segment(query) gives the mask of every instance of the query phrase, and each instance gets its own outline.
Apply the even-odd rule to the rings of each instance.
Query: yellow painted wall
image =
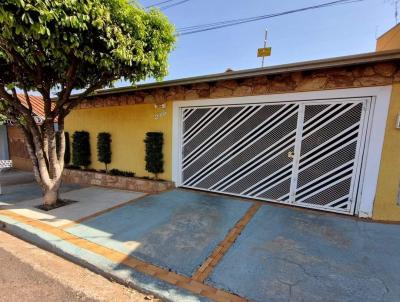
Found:
[[[398,24],[385,33],[377,39],[376,47],[376,51],[392,50],[396,49],[400,49],[400,24]]]
[[[145,147],[143,142],[146,132],[153,131],[163,132],[165,141],[163,150],[165,162],[164,166],[165,172],[159,177],[168,180],[172,180],[172,102],[167,102],[167,116],[157,120],[154,119],[154,106],[149,104],[73,110],[66,120],[66,129],[71,135],[76,131],[84,130],[89,132],[91,140],[92,163],[91,168],[104,169],[104,165],[97,161],[96,139],[99,132],[109,132],[112,136],[112,162],[109,168],[132,171],[138,176],[153,176],[145,170]],[[373,218],[377,220],[400,221],[400,207],[397,202],[400,187],[400,129],[396,129],[395,122],[400,111],[400,84],[394,84],[392,92],[387,127],[385,134],[384,144],[379,175],[376,198],[374,203]]]
[[[382,220],[387,220],[400,221],[400,207],[397,202],[400,186],[400,129],[396,129],[395,125],[398,113],[400,115],[400,84],[395,84],[393,87],[389,111],[387,126],[385,134],[384,143],[378,182],[377,192],[374,204],[373,219]]]
[[[112,140],[112,163],[109,165],[110,169],[115,168],[122,170],[135,172],[137,176],[154,176],[145,171],[145,148],[144,141],[146,132],[153,131],[164,132],[164,173],[158,176],[163,179],[171,180],[172,176],[172,102],[167,102],[167,115],[157,120],[154,117],[154,105],[148,104],[99,108],[81,109],[73,110],[67,118],[65,124],[65,130],[69,132],[72,140],[72,134],[76,131],[80,131],[84,130],[90,133],[91,153],[92,164],[89,168],[104,169],[104,164],[97,161],[97,151],[96,147],[97,136],[99,132],[110,132]]]

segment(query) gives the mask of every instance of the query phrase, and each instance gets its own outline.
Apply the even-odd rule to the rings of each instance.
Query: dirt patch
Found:
[[[66,199],[59,199],[57,202],[57,203],[50,205],[42,204],[34,207],[36,208],[43,211],[48,211],[65,206],[71,204],[78,202],[78,201]]]
[[[159,302],[160,300],[151,295],[143,294],[133,289],[120,285],[62,258],[0,231],[0,261],[1,265],[0,274],[0,302],[17,302],[22,301],[26,302],[49,301],[94,302],[94,301],[119,302]]]

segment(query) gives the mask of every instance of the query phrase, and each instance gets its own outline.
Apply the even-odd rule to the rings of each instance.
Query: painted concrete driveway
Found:
[[[393,225],[365,222],[353,219],[290,208],[286,208],[264,205],[259,210],[210,276],[206,282],[217,287],[228,290],[253,301],[342,301],[400,301],[400,225]]]
[[[246,212],[252,203],[227,198],[186,191],[175,190],[161,194],[145,197],[131,204],[65,229],[68,232],[98,244],[136,257],[150,263],[166,268],[183,275],[190,276],[196,271],[235,224]]]

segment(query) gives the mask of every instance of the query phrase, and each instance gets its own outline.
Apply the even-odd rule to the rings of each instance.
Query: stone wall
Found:
[[[74,183],[82,185],[92,185],[112,188],[130,190],[138,192],[152,193],[156,193],[164,191],[171,189],[175,187],[173,182],[167,181],[157,181],[138,178],[131,177],[115,176],[102,173],[93,172],[76,170],[69,169],[65,169],[63,173],[63,181],[67,183]]]
[[[255,77],[243,79],[218,81],[184,85],[172,86],[165,88],[142,89],[126,93],[104,96],[94,96],[79,105],[78,108],[84,109],[85,108],[119,106],[146,103],[162,103],[167,101],[205,99],[273,94],[349,88],[366,87],[390,85],[400,81],[400,62],[388,62],[384,63],[367,64],[345,67],[313,70]]]

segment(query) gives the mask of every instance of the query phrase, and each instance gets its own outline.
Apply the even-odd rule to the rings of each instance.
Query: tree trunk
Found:
[[[22,126],[27,142],[27,148],[33,164],[33,169],[36,180],[42,189],[43,195],[43,201],[44,205],[49,206],[54,204],[57,202],[59,195],[58,191],[61,185],[62,174],[64,166],[65,138],[63,128],[63,121],[59,122],[60,132],[60,139],[59,146],[57,146],[54,124],[50,123],[43,125],[41,131],[35,131],[34,126],[26,127]]]
[[[59,188],[57,187],[58,188],[45,189],[43,192],[43,201],[44,205],[49,206],[56,204],[58,200],[59,195],[58,192]]]
[[[61,83],[46,82],[46,78],[42,78],[42,73],[45,70],[33,65],[31,70],[24,65],[18,65],[23,58],[15,51],[16,56],[12,61],[16,60],[17,72],[21,69],[29,69],[27,79],[33,76],[33,80],[38,92],[42,95],[43,101],[44,119],[42,124],[38,124],[35,118],[27,88],[23,86],[24,93],[27,106],[23,104],[18,95],[15,87],[11,88],[11,93],[5,83],[0,82],[0,111],[18,125],[22,130],[25,136],[27,149],[33,165],[33,171],[35,179],[42,189],[44,204],[49,205],[56,203],[58,199],[58,191],[61,185],[62,174],[64,169],[65,139],[64,128],[64,120],[71,110],[97,89],[101,88],[111,80],[116,80],[120,77],[109,76],[103,79],[99,78],[96,82],[91,84],[84,92],[80,93],[77,99],[70,100],[71,93],[76,84],[76,73],[78,68],[79,62],[78,58],[73,57],[70,68],[67,70],[65,78]],[[51,98],[51,92],[53,87],[58,87],[60,83],[61,89],[56,100]],[[25,84],[25,74],[21,77],[22,81],[18,80],[15,84]],[[60,137],[58,147],[56,135],[58,130]],[[54,126],[57,121],[58,128]],[[7,55],[15,55],[8,52]]]

